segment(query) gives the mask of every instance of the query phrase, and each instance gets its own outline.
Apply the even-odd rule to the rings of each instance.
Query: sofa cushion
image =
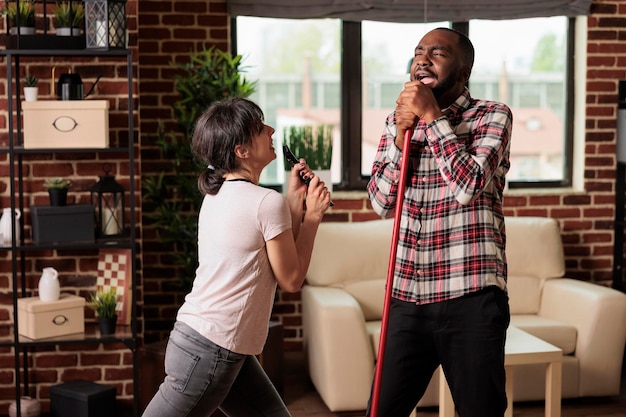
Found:
[[[529,315],[524,314],[520,315],[511,315],[511,325],[512,325],[533,335],[561,349],[564,355],[574,354],[577,340],[577,331],[576,327],[565,323],[531,314]]]
[[[512,314],[530,314],[538,312],[541,292],[541,287],[546,279],[562,277],[565,272],[564,256],[559,225],[554,219],[538,217],[506,217],[505,221],[506,233],[506,252],[508,267],[508,289]]]
[[[386,279],[377,279],[377,280],[350,282],[345,284],[342,288],[356,299],[361,308],[366,321],[381,319],[384,305]]]
[[[378,356],[379,345],[380,339],[380,333],[382,321],[380,320],[374,320],[372,321],[368,321],[365,323],[367,332],[371,339],[374,356],[376,359]]]
[[[506,233],[506,250],[509,272],[521,276],[534,276],[542,278],[560,277],[564,275],[564,258],[560,230],[557,221],[551,218],[531,217],[507,217],[505,221]]]
[[[536,314],[539,309],[541,294],[541,279],[535,276],[517,275],[509,271],[507,284],[508,290],[510,310],[511,314]]]
[[[320,224],[316,237],[310,265],[307,275],[307,282],[312,285],[326,286],[345,283],[349,282],[386,279],[388,266],[393,219],[360,222],[348,222],[344,223],[330,222]]]

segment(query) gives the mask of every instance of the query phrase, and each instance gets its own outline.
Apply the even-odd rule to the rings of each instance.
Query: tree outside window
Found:
[[[268,186],[283,183],[283,162],[280,153],[284,127],[301,124],[334,124],[333,181],[336,189],[362,189],[369,175],[376,148],[384,128],[385,117],[394,110],[395,100],[408,76],[408,65],[417,42],[428,31],[436,27],[453,25],[445,22],[406,24],[364,21],[360,23],[360,38],[344,30],[343,22],[333,19],[301,20],[237,17],[237,53],[244,56],[250,78],[260,81],[252,98],[263,108],[268,123],[277,129],[274,139],[279,158],[266,171],[261,181]],[[503,101],[513,109],[514,120],[509,181],[533,184],[548,183],[562,185],[572,180],[566,174],[572,159],[565,126],[572,123],[573,115],[567,112],[567,99],[572,93],[568,84],[568,17],[553,17],[499,21],[474,20],[469,22],[469,35],[476,47],[476,59],[469,85],[473,97]],[[362,99],[361,127],[352,131],[341,130],[342,96],[346,84],[360,86]],[[342,46],[361,49],[360,62],[341,62]],[[342,67],[360,66],[361,79],[341,80]],[[360,149],[343,158],[341,142],[354,143],[355,138],[360,141]],[[360,166],[360,178],[351,178],[342,164],[356,164]]]

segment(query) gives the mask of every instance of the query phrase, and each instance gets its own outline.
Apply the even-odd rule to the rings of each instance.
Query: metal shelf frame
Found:
[[[1,50],[0,56],[6,56],[8,111],[8,148],[0,149],[0,153],[8,154],[13,235],[16,236],[16,227],[20,227],[20,242],[13,239],[11,245],[0,249],[12,253],[12,273],[14,325],[12,331],[12,341],[2,340],[0,346],[14,347],[14,353],[16,413],[20,415],[20,397],[29,390],[28,364],[28,355],[31,347],[83,343],[122,343],[131,350],[133,359],[133,416],[139,417],[139,396],[138,383],[139,377],[137,347],[137,334],[136,288],[137,284],[136,235],[136,222],[134,141],[133,60],[132,51],[126,49],[107,50],[32,50]],[[20,142],[22,129],[21,114],[20,79],[20,57],[125,57],[127,66],[128,112],[128,146],[120,148],[94,149],[23,149]],[[15,221],[15,209],[19,208],[24,213],[24,202],[23,155],[59,153],[126,153],[129,161],[129,235],[123,239],[103,240],[85,244],[74,242],[60,245],[48,244],[25,244],[24,239],[24,223]],[[60,249],[81,249],[90,250],[104,248],[130,248],[132,253],[131,276],[131,323],[113,335],[102,335],[86,326],[86,334],[42,340],[31,340],[19,335],[15,328],[19,319],[17,302],[18,298],[27,296],[25,279],[26,273],[26,260],[28,253],[37,250]]]

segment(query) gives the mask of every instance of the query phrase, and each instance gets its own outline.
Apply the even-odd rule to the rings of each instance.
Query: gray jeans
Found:
[[[165,368],[166,378],[144,412],[142,417],[209,417],[218,408],[228,416],[233,417],[289,417],[290,415],[284,403],[255,356],[235,353],[216,345],[182,322],[176,322],[170,335],[165,356]]]

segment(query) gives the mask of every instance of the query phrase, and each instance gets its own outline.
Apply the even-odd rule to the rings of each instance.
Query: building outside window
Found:
[[[408,77],[408,66],[417,42],[427,31],[440,26],[457,27],[446,22],[415,24],[364,21],[350,25],[359,25],[358,36],[351,30],[345,31],[346,23],[336,19],[306,19],[300,20],[247,17],[236,17],[236,51],[244,57],[243,63],[247,68],[246,76],[258,82],[257,90],[251,98],[265,111],[267,123],[276,128],[274,137],[278,158],[266,171],[261,181],[265,185],[279,185],[283,183],[284,167],[281,150],[284,129],[291,125],[314,124],[334,124],[334,148],[332,172],[335,189],[362,189],[370,174],[371,164],[384,127],[385,118],[394,108],[396,99]],[[508,176],[509,183],[560,186],[571,184],[571,131],[563,127],[572,124],[573,110],[568,110],[567,99],[573,95],[573,83],[568,83],[568,42],[573,42],[573,32],[569,30],[570,19],[562,17],[494,21],[474,19],[468,23],[469,33],[476,50],[476,59],[469,85],[473,97],[501,101],[513,108],[514,122],[511,153],[511,170]],[[346,84],[360,86],[362,108],[360,126],[351,130],[342,127],[342,94]],[[358,62],[342,62],[342,47],[361,51]],[[341,80],[341,74],[351,73],[346,67],[356,68],[361,79]],[[346,175],[346,164],[359,164],[359,175]],[[342,142],[355,143],[356,137],[361,149],[342,146]],[[348,157],[342,156],[342,148],[351,150]]]

